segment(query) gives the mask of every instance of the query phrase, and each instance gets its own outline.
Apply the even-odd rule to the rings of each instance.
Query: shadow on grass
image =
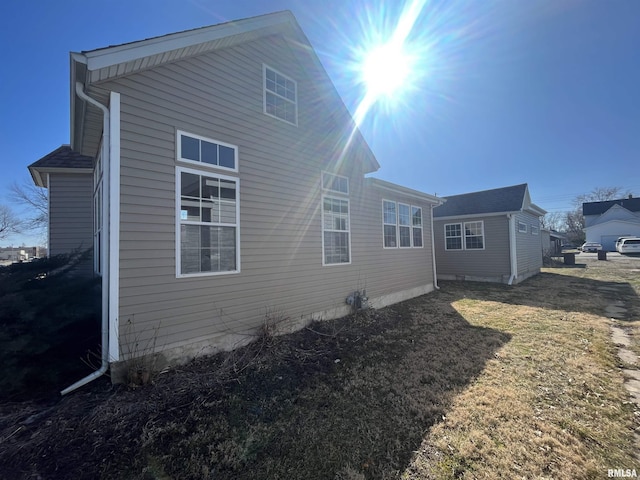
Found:
[[[154,472],[154,478],[278,479],[391,478],[407,467],[414,451],[420,447],[425,432],[445,415],[454,398],[481,373],[486,363],[511,338],[508,334],[492,329],[472,326],[453,309],[450,296],[437,292],[378,311],[359,313],[340,320],[315,323],[308,329],[283,337],[269,337],[233,352],[199,360],[188,367],[160,376],[154,385],[137,390],[121,389],[118,395],[99,393],[100,384],[65,399],[37,425],[39,435],[32,439],[33,428],[26,427],[0,448],[0,465],[19,479],[35,472],[47,478],[62,468],[71,478],[146,478],[142,472]],[[9,456],[7,449],[20,446],[20,457]]]

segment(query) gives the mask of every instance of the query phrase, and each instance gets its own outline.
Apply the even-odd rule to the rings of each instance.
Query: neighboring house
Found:
[[[547,212],[531,202],[527,184],[506,187],[446,197],[444,204],[434,209],[434,234],[437,275],[438,279],[448,280],[452,279],[499,282],[510,284],[516,284],[539,272],[542,265],[542,242],[540,232],[540,217]]]
[[[542,243],[543,255],[556,256],[561,254],[561,247],[563,243],[566,243],[566,236],[554,230],[550,229],[541,228],[540,231],[542,238]]]
[[[585,227],[586,241],[601,243],[604,251],[615,251],[615,241],[622,236],[640,236],[640,198],[634,198],[630,194],[628,198],[616,200],[583,203],[583,212]]]
[[[436,197],[365,176],[380,167],[292,14],[282,12],[71,55],[71,145],[54,151],[30,167],[36,183],[50,188],[51,253],[85,245],[91,231],[95,273],[102,276],[104,353],[102,370],[65,390],[76,388],[103,372],[107,363],[117,371],[124,359],[150,352],[135,345],[150,345],[162,353],[161,363],[187,360],[197,354],[232,348],[252,340],[267,318],[280,319],[279,331],[293,331],[313,320],[340,317],[368,296],[368,305],[380,307],[429,292],[436,285],[432,245],[432,208],[442,202]],[[58,231],[76,232],[75,239],[57,235]]]

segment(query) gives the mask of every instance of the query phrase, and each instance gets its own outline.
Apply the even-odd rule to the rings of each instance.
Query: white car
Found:
[[[636,237],[634,238],[625,238],[621,239],[619,243],[616,244],[616,247],[619,253],[624,254],[636,253],[640,254],[640,238]]]
[[[602,246],[600,243],[594,242],[585,242],[581,247],[581,251],[586,252],[596,252],[602,250]]]

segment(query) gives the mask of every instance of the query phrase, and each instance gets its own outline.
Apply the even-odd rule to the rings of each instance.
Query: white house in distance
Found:
[[[630,194],[628,198],[615,200],[583,203],[583,212],[585,227],[586,241],[601,243],[604,251],[615,251],[615,243],[618,238],[624,236],[640,236],[640,198],[634,198]]]
[[[102,277],[103,356],[101,370],[64,390],[70,391],[137,353],[127,343],[152,341],[162,362],[180,362],[196,355],[235,347],[253,339],[269,311],[288,321],[277,326],[288,332],[313,320],[336,318],[350,312],[347,298],[379,307],[430,292],[436,283],[432,245],[432,209],[442,202],[437,197],[365,176],[380,167],[291,12],[280,12],[71,55],[71,141],[29,167],[36,184],[50,187],[50,214],[52,251],[70,250],[86,244],[89,231],[93,241],[94,274]],[[62,232],[77,232],[78,238],[63,237]]]

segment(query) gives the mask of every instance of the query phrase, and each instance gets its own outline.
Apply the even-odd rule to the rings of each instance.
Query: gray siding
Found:
[[[49,177],[49,255],[56,255],[91,249],[93,245],[93,183],[92,174],[73,174],[51,173]],[[92,274],[92,259],[90,258],[81,265],[79,271],[83,274]]]
[[[510,275],[509,230],[508,220],[506,216],[481,216],[456,220],[435,220],[434,225],[435,236],[436,268],[438,277],[444,279],[465,278],[474,280],[507,281]],[[466,221],[484,221],[485,246],[484,250],[445,250],[445,224],[462,223]]]
[[[539,217],[526,212],[519,212],[516,216],[516,244],[518,277],[518,281],[539,273],[542,263],[542,237],[540,234],[540,226]],[[524,222],[527,226],[527,233],[522,233],[518,232],[518,221]],[[531,225],[538,227],[538,236],[531,233]]]
[[[342,152],[349,131],[347,110],[313,86],[318,76],[306,54],[295,51],[277,36],[163,66],[100,86],[121,93],[121,140],[120,305],[121,344],[156,336],[158,348],[168,348],[223,334],[247,334],[261,325],[267,311],[296,321],[309,314],[344,306],[347,294],[363,287],[371,297],[430,282],[429,218],[424,208],[425,249],[389,252],[382,249],[381,204],[364,192],[362,161],[369,153],[356,135],[353,147]],[[175,144],[176,128],[239,146],[241,273],[193,278],[176,278]],[[320,174],[339,161],[341,173],[350,177],[351,265],[322,266],[322,242]],[[263,114],[262,71],[263,62],[298,81],[298,128]]]

